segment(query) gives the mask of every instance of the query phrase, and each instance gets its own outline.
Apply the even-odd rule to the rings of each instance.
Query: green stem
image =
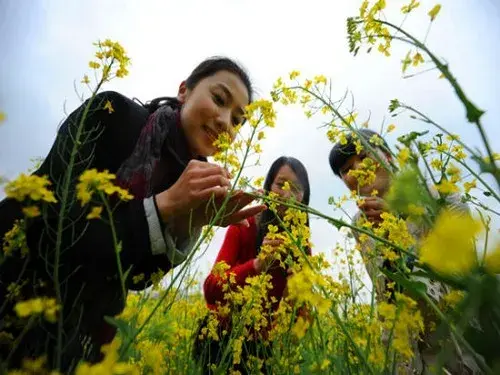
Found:
[[[57,302],[61,307],[63,305],[61,289],[59,282],[60,275],[59,274],[60,260],[62,241],[64,223],[66,215],[66,210],[68,203],[69,194],[72,177],[73,168],[80,144],[79,140],[82,134],[86,118],[98,91],[104,82],[105,81],[101,80],[94,91],[84,109],[84,111],[79,123],[70,156],[66,173],[65,172],[64,178],[60,210],[57,225],[57,229],[55,249],[54,270],[54,285]],[[56,357],[56,369],[60,368],[62,357],[62,339],[64,318],[63,315],[63,307],[62,307],[59,313],[57,332]]]
[[[115,254],[122,292],[124,303],[126,303],[127,295],[127,291],[125,287],[125,283],[123,271],[120,256],[121,246],[119,245],[113,218],[113,214],[108,201],[105,197],[102,191],[100,191],[99,195],[106,209],[109,219],[112,235]]]

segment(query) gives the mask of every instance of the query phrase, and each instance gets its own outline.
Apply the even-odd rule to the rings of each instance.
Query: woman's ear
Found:
[[[177,98],[181,103],[185,103],[186,100],[189,92],[189,90],[186,85],[186,82],[184,81],[183,80],[179,86],[177,97]]]

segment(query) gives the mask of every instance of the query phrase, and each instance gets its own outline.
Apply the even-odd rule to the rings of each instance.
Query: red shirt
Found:
[[[255,217],[248,218],[249,227],[240,224],[232,225],[227,230],[224,241],[215,263],[223,261],[231,267],[225,273],[234,273],[236,284],[244,287],[246,278],[250,276],[254,276],[259,273],[254,266],[254,261],[257,256],[256,245],[257,229]],[[204,283],[204,293],[207,304],[210,309],[215,309],[217,301],[224,303],[223,280],[211,272],[206,279]],[[281,299],[287,282],[286,271],[282,267],[277,267],[267,272],[272,276],[271,282],[273,286],[269,293],[269,297],[274,296],[278,301],[274,307],[276,309]]]

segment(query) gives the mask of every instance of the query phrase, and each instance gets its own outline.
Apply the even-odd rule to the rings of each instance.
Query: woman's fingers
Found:
[[[225,218],[221,226],[225,226],[233,224],[249,218],[256,215],[261,212],[268,208],[264,205],[257,205],[259,206],[254,206],[239,210],[239,211],[233,213]]]
[[[213,187],[217,186],[226,187],[228,190],[231,186],[230,181],[225,177],[221,175],[217,174],[218,175],[212,175],[205,177],[197,179],[192,180],[190,183],[191,188],[195,191],[201,191]]]
[[[202,202],[205,200],[206,204],[211,204],[210,200],[213,199],[223,199],[227,195],[228,189],[226,186],[213,186],[197,192],[194,194],[195,198]]]

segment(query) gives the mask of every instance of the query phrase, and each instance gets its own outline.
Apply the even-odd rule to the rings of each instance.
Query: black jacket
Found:
[[[150,113],[147,108],[115,92],[103,92],[96,97],[88,113],[81,144],[77,155],[71,186],[71,203],[68,207],[63,235],[59,279],[64,300],[65,330],[68,337],[68,348],[85,336],[89,336],[99,345],[110,338],[100,339],[104,315],[112,316],[122,312],[124,305],[117,269],[116,255],[109,223],[103,214],[104,220],[85,220],[88,207],[83,208],[74,199],[74,187],[80,174],[86,169],[94,168],[115,173],[133,150]],[[7,286],[14,282],[25,282],[22,292],[22,300],[38,295],[55,295],[52,281],[55,237],[60,207],[59,203],[50,205],[42,217],[29,222],[27,233],[29,257],[21,258],[18,253],[5,258],[0,265],[0,299],[6,305],[0,313],[0,329],[10,329],[6,318],[16,301],[7,300]],[[122,248],[120,255],[123,271],[131,270],[126,284],[128,289],[141,289],[147,286],[150,275],[158,270],[169,271],[171,265],[166,255],[152,255],[149,237],[149,230],[142,199],[134,199],[127,202],[111,202],[115,207],[113,219]],[[78,126],[84,112],[86,102],[69,116],[60,127],[54,144],[45,160],[35,174],[48,176],[60,199],[62,183]],[[185,135],[180,127],[168,134],[161,161],[166,172],[153,189],[155,194],[167,189],[179,178],[190,158]],[[8,198],[0,202],[0,237],[12,228],[15,220],[22,218],[21,203]],[[29,344],[29,340],[43,340],[39,331],[26,337],[28,352],[20,353],[19,359],[28,354],[34,355],[43,353],[50,345],[41,348],[37,345]],[[145,274],[144,282],[136,284],[132,282],[132,276]],[[114,110],[111,114],[102,107],[106,100],[111,101]],[[83,350],[80,346],[71,356],[79,356]],[[181,106],[173,100],[172,105]],[[80,333],[68,334],[76,330]]]

